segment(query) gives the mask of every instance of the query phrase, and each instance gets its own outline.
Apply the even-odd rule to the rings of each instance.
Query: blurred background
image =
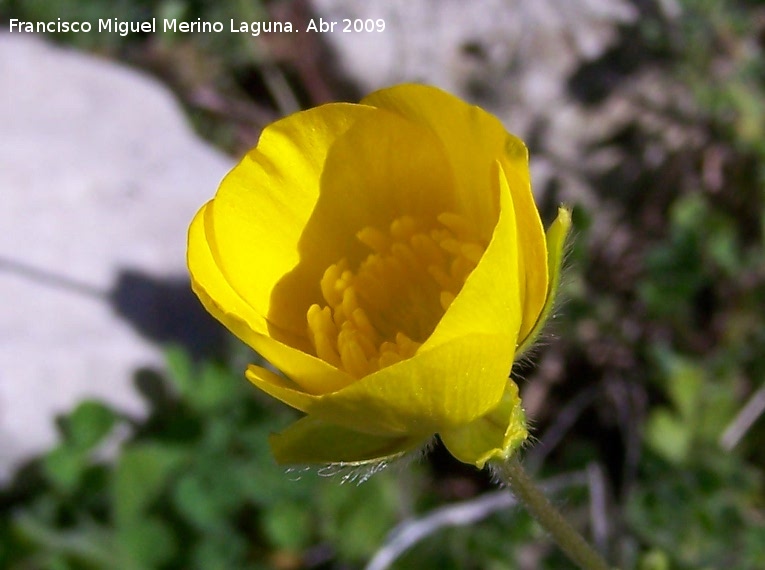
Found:
[[[573,206],[575,228],[557,312],[535,357],[514,369],[535,437],[525,450],[525,463],[574,523],[613,561],[626,569],[765,569],[765,57],[765,6],[758,0],[412,0],[220,0],[120,0],[107,4],[93,0],[1,0],[0,10],[0,478],[0,567],[13,570],[126,569],[571,569],[535,523],[482,472],[458,463],[437,445],[428,456],[371,476],[340,470],[283,471],[270,457],[266,436],[294,420],[292,411],[254,391],[242,376],[245,364],[256,358],[204,314],[190,293],[184,266],[185,230],[195,210],[213,195],[219,180],[271,120],[329,100],[355,101],[373,89],[407,80],[438,85],[498,115],[530,148],[534,191],[547,225],[562,201]],[[12,21],[54,22],[91,21],[92,32],[29,34],[11,28]],[[312,19],[375,21],[375,31],[303,33]],[[138,22],[157,19],[157,32],[98,33],[98,19]],[[301,33],[231,33],[234,22],[291,22]],[[220,34],[162,31],[162,20],[222,22]]]

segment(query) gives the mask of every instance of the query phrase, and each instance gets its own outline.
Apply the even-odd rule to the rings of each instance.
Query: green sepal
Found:
[[[441,440],[453,456],[464,463],[472,464],[481,469],[487,461],[494,459],[507,460],[528,436],[524,412],[522,408],[517,385],[509,379],[504,394],[498,406],[487,414],[466,425],[439,433]]]
[[[307,415],[279,433],[271,435],[269,439],[272,451],[277,463],[285,465],[308,464],[333,464],[358,465],[391,461],[425,444],[430,437],[424,436],[411,437],[407,436],[388,437],[366,434],[335,425]]]
[[[571,210],[561,205],[558,211],[558,215],[556,219],[546,232],[546,237],[548,256],[548,289],[546,299],[535,325],[516,350],[516,358],[522,355],[535,342],[546,322],[554,305],[560,280],[563,259],[565,252],[565,244],[572,225]]]

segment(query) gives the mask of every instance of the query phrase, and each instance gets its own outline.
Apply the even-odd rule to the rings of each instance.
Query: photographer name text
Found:
[[[32,22],[15,19],[9,19],[10,32],[45,33],[88,33],[92,32],[118,34],[123,37],[133,33],[155,33],[159,31],[166,33],[221,33],[225,31],[232,33],[248,33],[253,36],[258,36],[262,33],[294,33],[302,31],[290,21],[257,21],[249,22],[230,20],[228,28],[221,21],[204,21],[200,19],[193,21],[184,21],[176,19],[160,19],[154,18],[142,21],[121,20],[117,18],[99,19],[97,23],[86,21],[69,21],[58,18],[54,21],[40,22]],[[303,28],[304,32],[328,33],[335,32],[355,33],[366,32],[383,32],[385,28],[385,19],[345,19],[338,21],[313,18]]]

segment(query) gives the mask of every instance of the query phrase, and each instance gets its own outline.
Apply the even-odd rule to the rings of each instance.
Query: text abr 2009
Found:
[[[385,21],[382,19],[364,19],[366,20],[358,19],[353,20],[349,19],[343,19],[343,32],[382,32],[385,28]]]

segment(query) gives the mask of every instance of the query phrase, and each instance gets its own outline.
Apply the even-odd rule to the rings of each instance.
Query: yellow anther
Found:
[[[409,271],[420,272],[421,264],[411,249],[407,245],[400,243],[396,243],[391,246],[391,253],[399,259]]]
[[[345,321],[337,338],[339,347],[346,344],[356,344],[361,348],[365,356],[365,360],[376,356],[378,351],[372,340],[360,332],[351,321]]]
[[[378,369],[381,369],[401,361],[404,358],[396,352],[390,351],[380,353],[380,357],[378,359]]]
[[[466,240],[470,238],[473,232],[467,220],[461,216],[457,214],[449,212],[444,212],[437,217],[437,220],[456,235],[461,240]]]
[[[323,360],[335,366],[339,366],[341,362],[336,346],[337,330],[332,320],[331,310],[327,307],[321,308],[315,303],[308,310],[307,317],[311,339],[315,347],[317,356]]]
[[[433,240],[431,237],[425,234],[414,234],[410,240],[412,248],[415,252],[426,265],[439,264],[443,263],[444,253]]]
[[[370,339],[370,341],[376,344],[378,343],[378,335],[368,318],[364,309],[360,308],[355,309],[351,315],[351,319],[361,334]]]
[[[446,251],[454,255],[460,255],[461,246],[462,244],[457,240],[453,238],[448,238],[440,241],[439,246]]]
[[[386,288],[384,279],[380,278],[370,267],[368,271],[361,271],[357,277],[356,282],[357,295],[363,300],[369,310],[375,310],[383,308],[389,303],[390,297],[390,291]],[[379,264],[374,264],[376,269]]]
[[[457,214],[447,213],[438,216],[439,225],[422,225],[422,221],[406,216],[392,220],[388,232],[369,226],[357,232],[357,239],[371,249],[371,253],[353,269],[345,258],[326,268],[320,282],[320,288],[327,306],[312,305],[306,315],[309,341],[313,344],[316,356],[358,378],[413,356],[430,335],[459,292],[468,276],[482,257],[485,248],[474,240],[469,223]]]
[[[413,218],[408,216],[404,216],[394,220],[390,226],[390,230],[391,234],[395,239],[400,241],[407,240],[415,233],[417,224]]]
[[[353,313],[358,307],[358,300],[357,300],[355,288],[350,286],[343,291],[342,306],[343,312],[346,318],[353,314]]]
[[[339,262],[330,266],[326,269],[320,282],[320,286],[322,294],[327,303],[332,306],[339,304],[342,299],[342,290],[338,290],[337,284],[344,269],[345,261],[344,259]]]
[[[354,273],[348,269],[344,269],[335,284],[335,288],[340,292],[343,292],[345,288],[349,286],[353,279]]]
[[[394,256],[390,256],[383,260],[385,271],[385,281],[386,285],[395,288],[407,281],[409,277],[407,268],[404,265],[400,259]]]
[[[462,243],[460,250],[462,255],[475,264],[479,264],[478,263],[483,255],[485,249],[476,243]]]
[[[361,230],[356,234],[357,238],[375,252],[381,254],[387,252],[391,244],[391,239],[384,233],[378,229],[370,226],[367,226]]]
[[[450,270],[452,277],[460,283],[460,286],[475,267],[473,263],[464,257],[457,257],[453,259]]]
[[[361,378],[369,372],[369,364],[361,346],[349,338],[346,342],[338,343],[340,352],[340,356],[343,368],[354,377]]]
[[[446,290],[442,290],[440,294],[440,304],[444,311],[446,311],[454,300],[456,295]]]
[[[320,308],[318,304],[313,304],[309,309],[307,315],[308,322],[312,331],[321,333],[326,336],[332,337],[336,336],[338,332],[332,318],[332,313],[329,307]]]
[[[436,265],[432,265],[427,268],[429,273],[441,288],[447,290],[451,290],[455,289],[455,282],[451,275],[446,272],[443,267]]]
[[[407,358],[412,356],[416,352],[420,345],[420,343],[415,342],[402,332],[398,332],[396,335],[396,344],[399,346],[398,353]]]

